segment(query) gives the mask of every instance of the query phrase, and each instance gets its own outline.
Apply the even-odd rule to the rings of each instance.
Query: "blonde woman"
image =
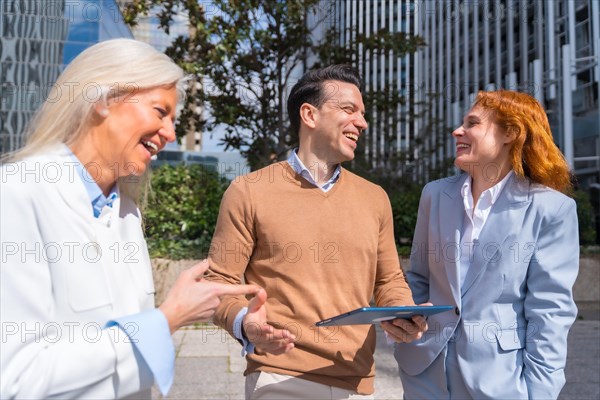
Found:
[[[567,350],[567,334],[578,313],[571,292],[578,272],[579,254],[577,218],[575,202],[565,194],[571,190],[571,176],[567,163],[553,141],[547,117],[541,105],[528,94],[501,90],[494,92],[480,92],[462,124],[453,133],[456,143],[455,165],[464,171],[462,175],[429,183],[424,189],[421,197],[408,278],[415,303],[451,304],[456,307],[454,313],[442,313],[428,318],[429,331],[421,339],[409,344],[395,344],[405,399],[556,399],[565,382],[564,370]]]
[[[184,76],[182,70],[166,56],[147,45],[133,40],[119,39],[99,43],[82,52],[64,71],[28,129],[28,142],[1,165],[0,213],[2,256],[0,271],[0,314],[3,336],[1,352],[1,398],[119,398],[129,396],[150,398],[150,388],[154,381],[165,395],[173,380],[174,350],[171,334],[181,326],[210,319],[223,294],[251,294],[260,290],[254,286],[219,285],[201,279],[209,264],[203,262],[182,273],[160,307],[154,309],[154,290],[149,256],[141,227],[141,216],[137,204],[151,157],[175,139],[174,126],[177,104],[182,95]]]

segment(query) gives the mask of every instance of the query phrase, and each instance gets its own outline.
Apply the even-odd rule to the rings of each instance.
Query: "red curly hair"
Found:
[[[500,128],[515,136],[510,153],[513,170],[518,177],[526,177],[533,181],[564,193],[569,193],[572,189],[571,173],[564,157],[554,142],[546,113],[540,103],[530,95],[514,91],[504,90],[487,92],[480,91],[475,100],[473,107],[478,106],[491,112],[491,118]]]

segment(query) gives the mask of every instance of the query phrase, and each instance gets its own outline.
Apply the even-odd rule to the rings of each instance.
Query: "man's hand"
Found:
[[[403,343],[401,342],[408,343],[421,338],[428,328],[426,320],[422,315],[415,315],[411,320],[398,318],[391,321],[382,321],[381,326],[388,335],[388,337],[396,342]],[[432,303],[424,303],[420,306],[432,306]]]
[[[243,295],[256,294],[261,288],[254,285],[238,285],[222,284],[203,280],[203,276],[209,266],[208,260],[204,260],[181,273],[168,293],[166,298],[159,308],[165,315],[172,333],[181,327],[192,323],[209,321],[220,303],[220,297],[227,295]]]
[[[250,301],[248,305],[248,311],[243,320],[243,328],[247,339],[254,345],[256,350],[276,354],[282,354],[288,352],[294,348],[294,344],[295,336],[285,329],[277,329],[267,323],[267,314],[266,303],[267,295],[265,290],[261,289]]]

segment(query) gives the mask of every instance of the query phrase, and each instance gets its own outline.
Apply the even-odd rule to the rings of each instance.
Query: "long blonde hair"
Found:
[[[93,115],[93,108],[99,102],[104,102],[137,91],[160,87],[176,87],[180,101],[184,98],[186,78],[182,69],[167,56],[145,43],[129,39],[114,39],[95,44],[82,52],[67,66],[51,89],[48,96],[25,129],[26,144],[20,149],[2,158],[7,161],[17,161],[27,157],[39,154],[49,147],[59,143],[71,144],[86,133],[86,129]],[[147,181],[147,176],[139,179],[120,179],[118,184],[121,191],[129,195],[137,202]]]

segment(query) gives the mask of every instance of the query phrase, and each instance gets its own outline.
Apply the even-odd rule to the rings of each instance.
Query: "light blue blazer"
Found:
[[[426,185],[421,196],[408,276],[415,303],[431,302],[435,305],[453,305],[455,310],[428,317],[429,330],[422,339],[409,344],[396,344],[395,354],[400,370],[412,377],[423,372],[442,351],[451,337],[455,338],[458,361],[464,382],[473,398],[518,399],[556,399],[565,382],[564,370],[567,352],[567,334],[578,313],[571,292],[578,272],[579,258],[578,226],[575,201],[559,192],[512,175],[492,208],[475,247],[472,261],[462,286],[459,279],[460,237],[465,211],[460,191],[467,174],[432,182]]]

